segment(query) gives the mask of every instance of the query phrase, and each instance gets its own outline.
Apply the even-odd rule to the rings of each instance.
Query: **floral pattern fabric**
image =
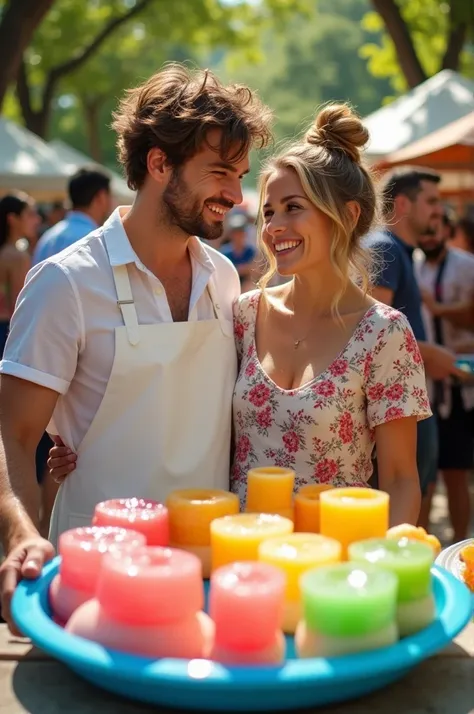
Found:
[[[255,342],[255,324],[260,296],[259,290],[241,296],[234,309],[234,329],[239,361],[239,373],[233,397],[233,408],[235,445],[230,487],[245,503],[247,474],[250,469],[258,466],[275,465],[294,469],[296,473],[295,489],[314,482],[337,486],[366,486],[373,472],[372,458],[375,440],[375,427],[395,419],[412,416],[424,419],[431,415],[422,360],[414,335],[405,316],[393,308],[377,303],[365,313],[345,348],[322,373],[309,382],[295,389],[285,390],[276,385],[264,371],[257,356]]]

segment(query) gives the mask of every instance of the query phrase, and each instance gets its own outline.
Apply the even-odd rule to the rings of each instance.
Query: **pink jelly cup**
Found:
[[[92,527],[78,528],[64,532],[59,538],[58,549],[61,559],[59,573],[53,580],[50,587],[49,596],[50,605],[55,617],[63,622],[67,621],[73,612],[83,603],[94,596],[103,557],[107,552],[116,551],[122,553],[132,549],[145,546],[146,542],[145,535],[121,528]]]
[[[261,562],[238,562],[218,568],[211,576],[210,599],[210,614],[215,624],[215,643],[221,647],[243,651],[263,649],[274,643],[276,636],[282,625],[284,609],[285,575],[278,567]]]
[[[144,535],[149,546],[169,546],[169,527],[168,510],[163,504],[152,500],[132,498],[125,499],[112,499],[97,504],[91,525],[100,526],[113,526],[131,529]]]
[[[104,558],[96,590],[96,596],[104,612],[109,617],[119,622],[136,625],[153,624],[166,624],[183,620],[203,609],[204,603],[204,593],[201,561],[197,556],[177,549],[147,546],[124,554],[111,552]]]

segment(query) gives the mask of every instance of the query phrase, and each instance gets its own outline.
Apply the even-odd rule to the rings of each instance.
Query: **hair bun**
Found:
[[[339,150],[345,153],[353,162],[360,163],[361,157],[360,148],[367,144],[369,137],[369,133],[359,118],[347,104],[331,104],[322,109],[316,117],[312,126],[305,136],[306,143],[323,147],[329,150]]]

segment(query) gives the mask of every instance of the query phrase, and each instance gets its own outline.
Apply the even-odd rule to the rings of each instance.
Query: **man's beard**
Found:
[[[170,224],[175,225],[188,236],[196,236],[205,240],[216,240],[221,237],[224,229],[223,222],[218,221],[211,223],[206,222],[203,216],[200,201],[193,194],[182,177],[179,169],[175,169],[168,185],[163,195],[163,201]],[[233,204],[221,198],[208,201],[220,206],[231,209]]]
[[[445,246],[444,241],[436,245],[429,248],[420,246],[420,248],[428,260],[435,260],[445,251]]]

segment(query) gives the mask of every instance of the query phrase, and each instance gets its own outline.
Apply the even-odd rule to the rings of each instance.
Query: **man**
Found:
[[[111,212],[111,201],[110,178],[100,171],[83,168],[72,176],[68,184],[68,192],[72,210],[60,221],[44,232],[35,249],[33,256],[33,265],[38,263],[58,253],[82,238],[102,224]]]
[[[454,354],[443,347],[427,342],[421,308],[421,297],[414,271],[413,256],[421,236],[435,229],[441,217],[441,205],[438,185],[441,179],[437,174],[410,168],[405,168],[395,172],[388,177],[383,188],[384,213],[388,229],[369,238],[368,244],[380,264],[374,278],[373,296],[381,302],[391,305],[405,314],[412,328],[424,360],[427,376],[436,379],[444,379],[452,374],[463,375],[456,367]],[[422,505],[420,513],[420,525],[428,526],[430,495],[434,489],[437,473],[437,435],[435,417],[418,422],[417,460],[422,494]]]
[[[114,120],[120,156],[130,187],[138,192],[132,208],[117,209],[102,228],[32,270],[19,300],[0,373],[0,425],[3,447],[0,451],[0,529],[7,558],[0,571],[3,615],[12,628],[9,603],[19,577],[37,577],[62,531],[89,523],[96,503],[108,497],[145,497],[163,501],[171,490],[187,486],[228,488],[231,428],[231,401],[237,373],[231,309],[241,290],[238,275],[230,261],[194,236],[209,240],[220,238],[226,212],[242,201],[241,180],[249,170],[248,150],[265,146],[270,138],[270,112],[249,89],[239,85],[223,86],[213,74],[172,64],[126,95]],[[34,450],[47,425],[51,434],[59,434],[78,455],[77,470],[60,488],[53,512],[49,542],[39,537],[36,525],[38,507],[34,473]]]
[[[446,215],[437,234],[427,234],[420,236],[419,245],[424,254],[424,259],[415,263],[419,285],[429,301],[432,310],[425,320],[428,340],[457,352],[460,345],[473,338],[473,332],[456,326],[456,315],[463,317],[463,310],[472,314],[474,294],[474,256],[449,246],[448,218]],[[458,542],[468,537],[470,514],[469,474],[474,465],[474,434],[473,430],[474,386],[462,385],[455,377],[435,383],[434,407],[436,412],[439,437],[439,451],[438,466],[442,473],[446,489],[454,542]]]
[[[240,278],[242,293],[251,290],[255,287],[256,267],[255,262],[257,253],[255,248],[247,242],[247,234],[248,218],[246,214],[239,212],[229,215],[228,226],[227,224],[229,242],[221,246],[221,252],[230,260],[237,270]]]

